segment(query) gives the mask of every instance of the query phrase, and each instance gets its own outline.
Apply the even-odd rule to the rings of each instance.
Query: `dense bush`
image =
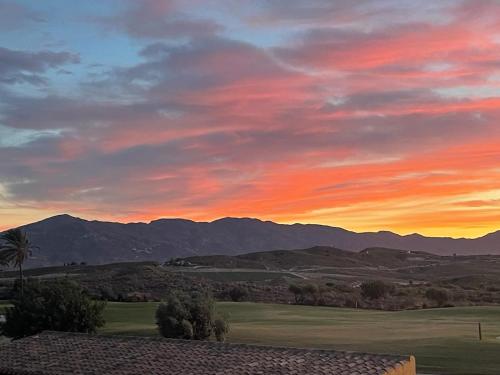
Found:
[[[431,288],[426,291],[425,296],[428,299],[435,302],[439,307],[443,306],[447,302],[449,298],[448,294],[445,290],[441,289],[433,288]]]
[[[288,289],[294,296],[295,302],[296,304],[317,305],[325,305],[325,294],[328,290],[328,288],[324,286],[310,283],[300,286],[302,285],[291,284]]]
[[[299,286],[295,284],[291,284],[289,287],[289,291],[293,294],[294,294],[295,303],[298,304],[302,303],[304,299],[304,295],[302,287]]]
[[[105,285],[100,287],[100,289],[98,293],[98,297],[103,300],[108,301],[118,301],[119,299],[118,294],[114,291],[112,287],[108,285]]]
[[[95,302],[87,295],[79,285],[66,279],[47,282],[29,279],[24,285],[24,292],[21,296],[19,288],[13,292],[14,296],[11,302],[13,306],[6,309],[6,321],[0,328],[1,333],[6,336],[14,338],[19,338],[35,334],[45,330],[92,333],[99,327],[104,325],[103,313],[105,302]]]
[[[249,294],[247,289],[241,286],[234,286],[228,291],[229,296],[233,302],[239,302],[244,300],[247,299],[248,295]]]
[[[156,312],[156,322],[158,326],[160,334],[165,337],[172,338],[202,340],[206,340],[214,333],[217,339],[223,340],[229,329],[229,327],[225,318],[216,316],[214,300],[209,296],[198,293],[191,295],[171,295],[165,303],[160,304]]]
[[[303,292],[306,297],[309,297],[309,300],[311,304],[316,305],[318,304],[318,301],[320,297],[320,290],[317,284],[307,284],[303,286]]]
[[[224,342],[228,333],[229,333],[230,329],[229,323],[227,318],[223,317],[218,317],[214,322],[214,333],[217,341],[222,342]]]
[[[387,284],[382,281],[372,281],[361,284],[361,288],[362,296],[369,299],[379,299],[386,296],[390,292],[392,288],[391,286]]]

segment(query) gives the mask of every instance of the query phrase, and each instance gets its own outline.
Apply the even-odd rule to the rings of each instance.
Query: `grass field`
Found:
[[[500,341],[496,339],[500,334],[500,307],[479,307],[390,312],[298,306],[245,303],[218,303],[219,310],[229,314],[232,328],[228,341],[287,346],[326,348],[387,353],[416,354],[419,371],[441,374],[474,375],[498,375],[500,367]],[[139,335],[157,335],[154,321],[155,303],[109,303],[106,312],[107,323],[101,333]],[[477,324],[480,320],[483,327],[483,341],[478,341]]]
[[[6,307],[7,307],[11,304],[9,302],[0,300],[0,313],[2,313]]]
[[[246,271],[238,270],[233,271],[221,270],[216,269],[215,271],[189,271],[184,274],[194,274],[195,276],[207,278],[214,281],[225,282],[250,281],[259,281],[272,280],[279,279],[285,277],[292,279],[299,278],[291,273],[283,272],[270,272],[251,270]]]
[[[415,354],[419,371],[440,374],[473,375],[498,375],[500,367],[500,318],[500,307],[474,307],[390,312],[319,307],[261,304],[249,303],[218,303],[218,310],[229,314],[231,325],[230,342],[243,342],[260,344],[323,348],[384,353]],[[157,335],[154,316],[157,303],[108,303],[105,313],[107,324],[99,332],[109,334],[148,335]],[[477,323],[482,322],[483,332],[483,341],[478,340]],[[8,303],[0,301],[0,312]]]

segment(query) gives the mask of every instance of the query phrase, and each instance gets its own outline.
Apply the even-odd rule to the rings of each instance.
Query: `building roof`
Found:
[[[261,375],[265,374],[286,375],[352,375],[415,374],[402,369],[414,368],[414,359],[410,357],[308,349],[284,348],[278,347],[166,339],[117,336],[92,335],[73,333],[44,332],[44,333],[19,340],[0,346],[0,375],[62,375],[71,374],[100,375],[104,374],[117,375],[147,374],[156,375],[184,374],[188,375]]]

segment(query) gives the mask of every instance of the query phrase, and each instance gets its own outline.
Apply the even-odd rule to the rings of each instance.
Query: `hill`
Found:
[[[221,255],[188,257],[183,259],[191,264],[209,267],[228,268],[238,268],[280,270],[297,270],[315,268],[324,268],[333,267],[341,269],[346,268],[375,268],[384,267],[389,268],[415,266],[422,266],[444,262],[448,258],[428,253],[384,248],[370,248],[357,252],[348,251],[326,246],[316,246],[311,248],[294,250],[281,250],[251,253],[234,256]]]
[[[395,310],[419,308],[436,305],[435,300],[430,300],[425,294],[430,287],[446,291],[447,303],[457,305],[500,304],[499,284],[500,276],[500,255],[466,256],[439,256],[428,253],[381,248],[370,248],[357,253],[329,247],[315,247],[307,249],[285,251],[281,250],[237,255],[199,256],[173,260],[165,264],[154,262],[130,262],[100,265],[70,265],[28,269],[25,276],[46,279],[62,277],[76,280],[96,298],[125,301],[161,300],[173,290],[181,291],[208,290],[221,300],[235,300],[233,290],[241,291],[246,300],[258,302],[320,304],[338,306]],[[380,300],[363,297],[360,285],[365,281],[380,280],[390,285],[389,294]],[[19,276],[16,270],[0,272],[0,299],[9,299],[13,281]],[[305,294],[297,299],[289,290],[290,284],[305,286],[316,285],[318,294]]]
[[[235,256],[221,255],[189,257],[170,262],[172,266],[187,265],[191,267],[183,267],[183,272],[206,273],[210,270],[217,272],[251,270],[263,270],[275,272],[287,272],[306,279],[318,279],[365,280],[384,279],[396,282],[406,282],[410,280],[422,282],[437,281],[446,281],[458,285],[471,286],[500,279],[500,255],[490,255],[441,256],[419,251],[411,251],[382,248],[370,248],[357,252],[347,251],[331,247],[322,247],[318,246],[312,248],[286,251],[282,250],[244,254]]]
[[[340,228],[321,225],[305,224],[287,225],[247,218],[226,218],[209,222],[197,222],[181,219],[163,219],[145,223],[121,223],[94,221],[89,221],[67,215],[58,215],[23,227],[29,234],[33,242],[40,247],[30,262],[30,266],[58,265],[69,262],[85,262],[95,264],[129,261],[164,261],[174,257],[183,257],[214,254],[231,255],[279,249],[285,250],[300,249],[316,246],[330,246],[351,251],[359,251],[370,247],[389,248],[418,251],[424,251],[440,255],[463,254],[500,254],[500,231],[477,239],[461,239],[426,237],[417,234],[402,236],[391,232],[357,233]]]

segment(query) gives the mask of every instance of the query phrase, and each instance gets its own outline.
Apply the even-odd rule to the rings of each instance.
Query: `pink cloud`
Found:
[[[280,25],[307,19],[293,34],[302,36],[267,47],[225,36],[217,24],[186,13],[180,2],[147,2],[128,2],[125,10],[106,20],[116,30],[135,39],[139,62],[129,66],[112,67],[98,79],[82,83],[73,97],[51,92],[25,96],[6,90],[2,94],[1,121],[6,127],[40,134],[24,144],[0,147],[0,182],[15,202],[28,202],[43,211],[65,210],[125,220],[151,219],[162,216],[184,216],[196,219],[210,219],[226,215],[255,216],[286,221],[298,219],[350,225],[356,221],[343,221],[345,217],[368,217],[359,227],[389,227],[403,231],[421,225],[433,229],[441,226],[428,210],[429,205],[442,212],[442,218],[457,227],[470,221],[492,227],[491,201],[470,198],[460,208],[461,219],[452,217],[457,205],[445,203],[452,197],[475,196],[499,188],[500,98],[496,95],[452,95],[442,89],[458,92],[484,86],[499,87],[494,78],[500,44],[491,37],[499,32],[495,2],[483,2],[476,8],[471,2],[439,9],[447,14],[443,22],[425,22],[423,17],[406,25],[396,22],[381,23],[381,13],[368,13],[370,1],[354,7],[351,2],[341,2],[345,23],[353,17],[366,17],[374,27],[328,27],[328,18],[314,6],[308,5],[306,15],[296,11],[305,2],[292,2]],[[25,57],[35,55],[19,51],[24,71],[45,74],[47,69],[67,62],[67,56],[47,53],[29,62]],[[372,218],[385,209],[388,215],[379,223]],[[469,213],[466,209],[484,207],[482,215]],[[468,23],[467,6],[477,11]],[[271,27],[264,20],[253,27]],[[394,9],[395,14],[404,14],[404,9]]]

